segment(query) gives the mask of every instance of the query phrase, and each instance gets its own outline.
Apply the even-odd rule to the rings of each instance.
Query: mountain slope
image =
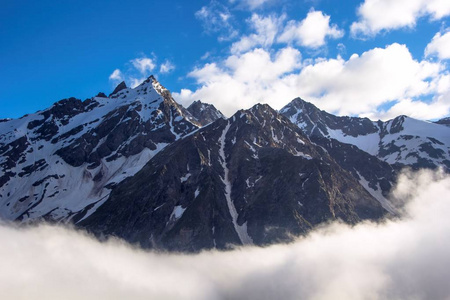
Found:
[[[156,155],[141,171],[117,185],[106,202],[94,213],[77,224],[100,236],[117,236],[145,247],[187,251],[196,251],[207,248],[227,248],[231,245],[254,244],[260,245],[288,240],[294,235],[305,233],[318,224],[339,218],[348,223],[355,223],[364,219],[379,219],[387,212],[374,197],[370,195],[350,173],[340,167],[321,147],[314,144],[294,125],[267,105],[257,105],[250,110],[238,112],[228,120],[221,119],[171,144]]]
[[[134,175],[150,158],[167,145],[198,128],[199,124],[189,112],[175,102],[167,90],[152,76],[132,90],[122,82],[108,98],[102,92],[96,97],[83,101],[73,98],[65,99],[56,103],[49,109],[14,120],[8,120],[0,123],[0,213],[2,219],[23,221],[43,218],[54,221],[68,221],[73,218],[78,219],[94,212],[107,198],[113,186],[127,177]]]
[[[386,122],[379,121],[374,122],[366,118],[348,117],[338,117],[321,110],[300,98],[296,98],[279,111],[310,136],[332,138],[344,143],[351,144],[368,153],[375,156],[388,163],[399,167],[408,166],[415,168],[434,168],[442,166],[450,169],[450,129],[442,125],[421,121],[405,116],[400,116]]]

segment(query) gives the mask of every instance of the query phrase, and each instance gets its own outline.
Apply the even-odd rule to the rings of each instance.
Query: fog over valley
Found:
[[[450,198],[450,177],[442,172],[421,171],[416,173],[406,172],[402,173],[391,197],[401,213],[401,217],[380,223],[364,222],[352,227],[341,223],[333,223],[315,230],[307,236],[290,243],[265,247],[240,247],[230,251],[205,251],[195,255],[161,253],[146,251],[117,240],[110,240],[103,243],[82,232],[57,226],[44,225],[19,227],[14,225],[2,224],[0,228],[0,237],[3,242],[0,252],[0,299],[28,299],[37,297],[41,299],[213,299],[432,299],[449,299],[450,257],[447,252],[450,247]]]

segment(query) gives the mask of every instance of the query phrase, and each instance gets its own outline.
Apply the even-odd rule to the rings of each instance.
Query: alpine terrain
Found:
[[[445,125],[421,121],[404,116],[385,122],[353,117],[338,117],[321,110],[298,97],[278,112],[264,103],[239,111],[227,119],[212,105],[196,101],[186,108],[177,103],[168,91],[152,75],[139,86],[129,89],[123,81],[108,97],[102,93],[83,101],[73,98],[60,100],[48,109],[13,120],[0,120],[0,216],[2,220],[26,223],[43,221],[73,224],[92,233],[101,239],[114,236],[147,248],[181,251],[198,251],[211,248],[226,249],[239,245],[263,245],[291,240],[295,236],[306,233],[319,224],[338,219],[350,224],[369,219],[376,220],[395,215],[396,211],[387,199],[399,170],[404,167],[421,168],[450,168],[450,128]]]

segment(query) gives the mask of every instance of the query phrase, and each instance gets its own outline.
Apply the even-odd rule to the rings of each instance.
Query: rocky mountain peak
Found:
[[[99,92],[95,97],[103,98],[107,98],[108,96],[102,92]]]
[[[261,245],[288,240],[294,235],[306,232],[315,225],[337,218],[349,223],[368,218],[376,219],[382,217],[386,212],[375,199],[370,196],[351,174],[340,168],[321,147],[312,144],[294,124],[267,105],[259,104],[247,110],[239,111],[229,119],[220,119],[171,144],[160,152],[138,173],[116,187],[107,201],[92,215],[78,224],[96,234],[106,236],[117,236],[146,247],[188,251],[196,251],[207,248],[227,249],[231,245],[254,244]]]
[[[127,88],[125,83],[119,84],[110,97],[94,97],[84,101],[74,98],[60,100],[46,110],[17,119],[0,123],[0,211],[4,219],[23,221],[44,218],[66,222],[70,219],[79,220],[96,209],[90,210],[94,204],[105,200],[113,185],[134,174],[152,157],[164,147],[199,127],[195,119],[181,106],[173,100],[169,91],[159,84],[154,77],[150,77],[136,88]]]
[[[255,116],[266,118],[264,117],[272,117],[278,115],[278,112],[271,107],[267,104],[263,104],[257,103],[259,104],[256,104],[248,110],[248,112]]]
[[[123,81],[121,82],[120,82],[109,96],[110,97],[115,94],[125,89],[127,89],[126,83]]]
[[[151,75],[139,85],[135,88],[138,92],[141,91],[147,91],[148,88],[154,89],[156,92],[165,98],[171,98],[171,96],[170,91],[163,86],[155,77],[154,75]]]
[[[203,126],[215,121],[220,118],[225,118],[225,117],[220,111],[216,109],[214,105],[201,102],[200,100],[195,100],[187,109],[192,115],[192,116],[196,118],[202,126]]]

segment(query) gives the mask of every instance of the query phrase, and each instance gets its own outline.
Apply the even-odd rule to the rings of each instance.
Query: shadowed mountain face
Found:
[[[440,166],[450,169],[450,133],[448,127],[437,124],[421,121],[405,116],[400,116],[385,122],[379,121],[375,122],[366,118],[348,117],[339,117],[320,110],[312,104],[297,98],[280,110],[280,112],[303,130],[309,136],[332,138],[344,143],[355,145],[360,149],[398,168],[411,165],[414,169],[423,168],[436,168]],[[441,123],[446,123],[444,118]]]
[[[364,219],[378,219],[386,213],[378,201],[367,192],[351,174],[340,167],[322,148],[311,143],[298,128],[267,105],[258,105],[249,110],[238,112],[228,120],[221,119],[170,145],[153,158],[140,172],[124,181],[116,187],[108,200],[92,215],[78,224],[99,235],[115,235],[142,246],[175,250],[194,251],[206,248],[226,248],[231,245],[252,244],[262,245],[279,241],[287,241],[294,235],[305,233],[318,224],[339,218],[351,224]]]

